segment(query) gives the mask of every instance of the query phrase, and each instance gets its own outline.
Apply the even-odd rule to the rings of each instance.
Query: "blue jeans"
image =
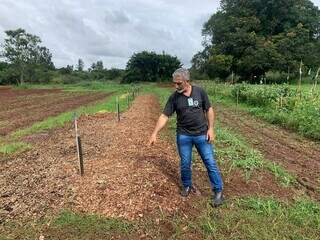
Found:
[[[191,169],[192,159],[192,149],[194,144],[203,161],[207,169],[208,174],[213,192],[221,192],[223,188],[223,184],[219,169],[218,169],[214,156],[213,145],[206,140],[206,135],[193,136],[177,134],[177,146],[180,158],[180,162],[181,178],[183,186],[186,187],[192,186],[192,173]]]

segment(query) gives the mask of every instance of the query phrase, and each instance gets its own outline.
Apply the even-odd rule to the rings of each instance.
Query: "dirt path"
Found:
[[[102,124],[94,121],[92,127],[97,129],[103,127],[101,133],[97,132],[96,139],[91,139],[93,144],[97,139],[107,145],[107,149],[103,151],[87,165],[88,173],[84,179],[75,178],[75,185],[79,186],[76,191],[76,200],[77,204],[76,209],[88,212],[97,212],[109,216],[131,219],[143,216],[159,210],[169,213],[177,212],[183,204],[183,200],[179,195],[178,163],[174,147],[169,142],[161,141],[154,147],[147,147],[146,144],[150,134],[159,115],[159,106],[156,98],[152,96],[140,96],[136,100],[130,110],[123,115],[120,123],[108,124]]]
[[[319,200],[320,198],[320,145],[316,143],[289,132],[285,130],[257,119],[247,113],[235,110],[234,108],[218,105],[216,108],[217,118],[223,125],[231,128],[245,137],[247,141],[262,152],[266,159],[277,163],[283,166],[288,171],[294,174],[297,178],[300,185],[309,195],[314,197]]]

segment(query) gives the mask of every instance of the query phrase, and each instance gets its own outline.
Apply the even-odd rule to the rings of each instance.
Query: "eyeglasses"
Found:
[[[184,83],[182,82],[173,82],[174,85],[176,85],[180,86]]]

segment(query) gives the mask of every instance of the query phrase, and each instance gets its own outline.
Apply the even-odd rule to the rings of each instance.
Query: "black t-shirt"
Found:
[[[208,124],[206,116],[206,112],[211,106],[207,93],[201,88],[197,86],[192,86],[192,91],[190,97],[185,96],[183,93],[174,92],[169,98],[162,113],[169,117],[176,111],[177,117],[177,134],[190,135],[202,135],[207,133],[208,128]]]

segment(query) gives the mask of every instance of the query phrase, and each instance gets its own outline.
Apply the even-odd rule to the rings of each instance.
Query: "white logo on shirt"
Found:
[[[193,98],[188,98],[188,106],[193,106],[194,104]]]

